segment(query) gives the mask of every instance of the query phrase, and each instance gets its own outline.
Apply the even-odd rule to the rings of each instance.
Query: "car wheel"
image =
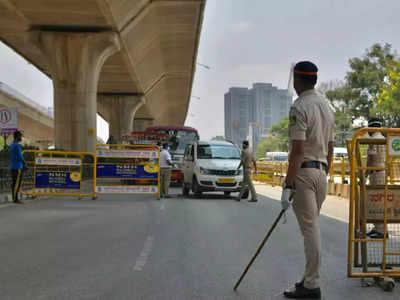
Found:
[[[231,192],[227,191],[225,191],[224,194],[225,197],[229,197],[231,194]]]
[[[202,190],[201,192],[200,187],[196,178],[195,176],[193,179],[192,190],[195,195],[195,197],[196,197],[200,198],[202,195]]]
[[[188,184],[187,183],[183,183],[182,186],[182,192],[183,196],[188,196],[190,191],[190,188]]]
[[[249,195],[249,190],[245,191],[247,192],[244,192],[243,196],[242,194],[242,199],[248,199]]]

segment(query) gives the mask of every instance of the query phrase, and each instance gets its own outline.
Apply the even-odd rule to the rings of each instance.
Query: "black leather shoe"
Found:
[[[293,291],[285,291],[283,295],[287,298],[298,299],[321,299],[321,292],[320,288],[310,289],[306,288],[300,281],[300,283],[296,283],[295,288]]]
[[[384,238],[384,234],[380,232],[377,231],[368,235],[371,239],[382,239]],[[387,233],[386,232],[386,236],[387,240],[389,238],[389,234]]]
[[[300,281],[295,283],[295,287],[298,288],[304,287],[304,279],[303,279]]]

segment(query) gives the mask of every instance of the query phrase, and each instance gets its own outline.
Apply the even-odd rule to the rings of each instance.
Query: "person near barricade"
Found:
[[[172,158],[168,150],[169,146],[169,144],[167,143],[163,143],[162,152],[161,150],[160,157],[160,197],[163,198],[172,198],[169,194],[169,188],[171,180],[171,170],[173,165],[172,160]]]
[[[250,191],[251,195],[251,199],[247,202],[257,202],[257,196],[252,179],[252,163],[257,174],[257,166],[254,157],[249,148],[249,143],[246,139],[242,144],[242,148],[241,159],[240,163],[237,169],[239,170],[243,165],[243,181],[242,185],[241,190],[237,199],[235,200],[240,201],[246,192]]]
[[[386,145],[374,145],[372,144],[368,146],[367,157],[367,167],[372,167],[383,168],[385,167],[386,149]],[[370,185],[385,185],[385,170],[368,170],[367,173]],[[384,223],[375,223],[373,228],[366,234],[371,238],[375,238],[380,239],[384,237]],[[368,123],[368,127],[373,127],[378,128],[382,127],[382,121],[378,118],[371,118]],[[369,132],[368,134],[370,138],[375,139],[385,139],[381,132]]]
[[[306,262],[305,269],[302,279],[291,288],[284,292],[284,296],[288,298],[307,299],[321,299],[320,278],[321,241],[320,237],[319,216],[321,207],[326,197],[327,175],[331,166],[334,146],[334,113],[326,98],[315,90],[318,68],[313,62],[303,61],[296,64],[294,68],[294,87],[298,96],[291,107],[289,115],[289,162],[287,174],[284,182],[281,199],[282,209],[286,211],[292,204],[304,241],[304,249]]]
[[[12,198],[13,202],[19,204],[24,204],[19,198],[19,193],[21,185],[23,173],[25,169],[26,164],[22,152],[22,148],[20,144],[23,134],[19,131],[15,131],[13,137],[14,135],[14,140],[10,147],[11,164],[10,169],[11,169],[12,183]]]

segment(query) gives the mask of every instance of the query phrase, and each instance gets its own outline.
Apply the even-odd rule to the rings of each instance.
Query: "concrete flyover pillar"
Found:
[[[139,108],[145,103],[145,99],[143,95],[137,94],[109,94],[103,93],[98,95],[98,109],[100,114],[105,117],[109,124],[109,132],[117,143],[122,143],[122,136],[129,133],[133,130],[133,120],[136,113]]]
[[[30,40],[36,44],[41,51],[50,71],[53,80],[54,92],[55,126],[55,145],[57,149],[94,152],[96,143],[97,88],[100,73],[105,60],[121,48],[116,34],[112,32],[86,32],[44,31],[36,30],[30,32]]]
[[[133,127],[135,131],[144,131],[149,127],[153,126],[154,124],[154,119],[150,117],[140,117],[134,119]]]

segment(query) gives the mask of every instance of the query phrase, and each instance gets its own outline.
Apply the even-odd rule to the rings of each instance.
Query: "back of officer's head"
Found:
[[[368,123],[368,127],[382,127],[382,120],[378,118],[374,117],[374,118],[369,119]]]
[[[246,140],[244,140],[242,144],[243,148],[245,148],[245,149],[249,147],[249,142]]]
[[[168,143],[163,143],[163,149],[168,149],[169,145]]]
[[[313,89],[316,85],[318,76],[317,77],[318,70],[317,66],[313,63],[309,61],[301,61],[296,64],[293,71],[294,75],[294,87],[297,93],[298,94],[299,94],[304,91],[309,89]]]
[[[21,141],[22,139],[22,134],[21,132],[17,130],[17,131],[14,132],[13,135],[15,141]]]

